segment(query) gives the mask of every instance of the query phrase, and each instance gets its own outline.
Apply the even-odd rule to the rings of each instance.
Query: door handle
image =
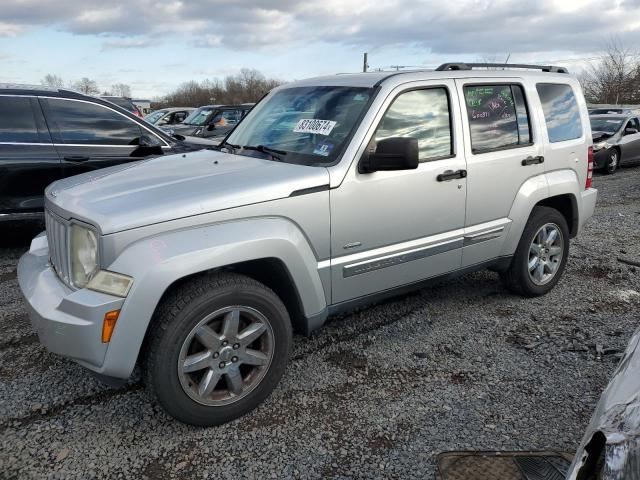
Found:
[[[89,160],[90,158],[89,156],[77,155],[69,155],[71,156],[66,156],[65,155],[64,160],[72,162],[84,162]]]
[[[456,170],[458,171],[447,170],[437,176],[437,181],[441,182],[446,181],[457,179],[464,178],[468,175],[466,170]]]
[[[522,160],[522,166],[526,166],[531,165],[540,164],[544,162],[544,157],[542,156],[530,156]]]

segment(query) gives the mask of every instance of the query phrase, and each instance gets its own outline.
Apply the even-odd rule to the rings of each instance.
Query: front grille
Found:
[[[51,264],[59,277],[65,284],[70,285],[70,278],[69,269],[67,224],[61,219],[49,211],[45,211],[45,220],[50,259]]]

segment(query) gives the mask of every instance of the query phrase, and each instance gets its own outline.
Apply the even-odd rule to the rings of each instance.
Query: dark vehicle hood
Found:
[[[174,133],[182,135],[190,135],[198,128],[204,128],[204,126],[199,127],[199,126],[183,124],[177,124],[173,125],[164,127],[162,128],[166,131],[171,131]]]
[[[610,138],[615,135],[607,132],[597,131],[592,131],[592,139],[594,143]]]

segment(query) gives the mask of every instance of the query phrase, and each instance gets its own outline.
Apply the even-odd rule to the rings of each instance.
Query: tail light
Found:
[[[589,147],[588,150],[588,165],[587,176],[585,184],[585,189],[591,188],[592,185],[593,167],[594,162],[593,147]]]

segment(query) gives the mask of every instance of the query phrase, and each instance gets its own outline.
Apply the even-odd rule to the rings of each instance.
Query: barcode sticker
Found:
[[[329,135],[337,123],[335,121],[315,119],[301,119],[294,128],[293,131],[295,133],[308,133],[325,135]]]

